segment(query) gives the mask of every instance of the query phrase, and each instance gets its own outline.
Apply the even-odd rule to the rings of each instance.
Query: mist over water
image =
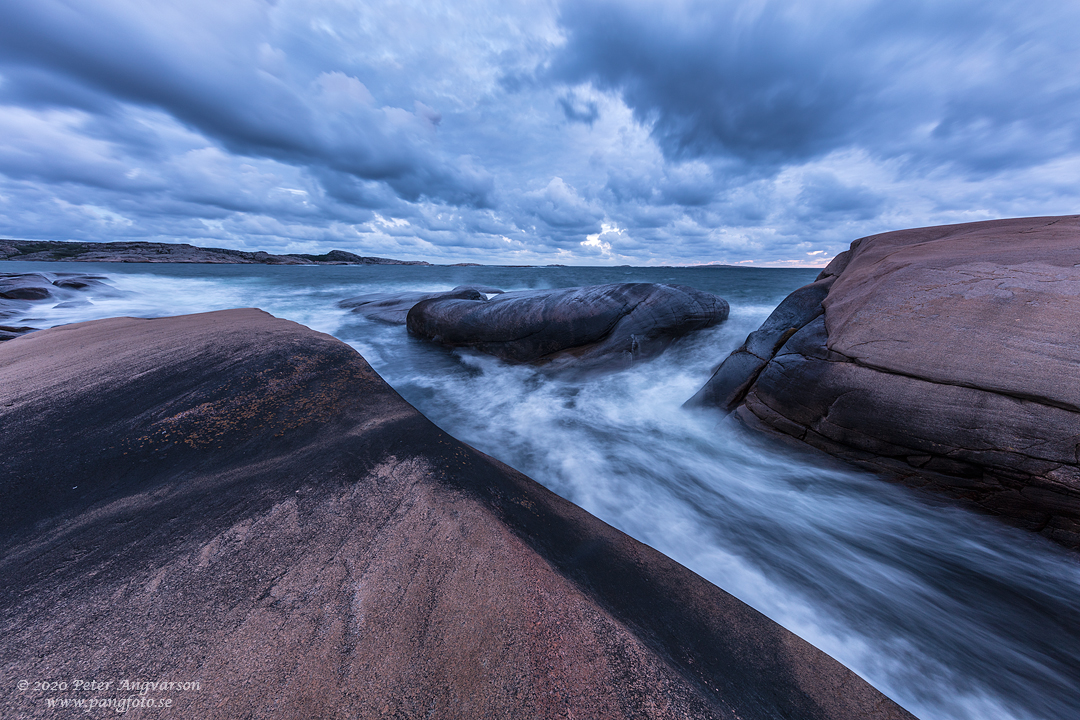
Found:
[[[94,304],[60,309],[38,304],[24,316],[36,327],[120,315],[155,316],[254,306],[334,335],[355,347],[389,383],[422,412],[451,434],[516,468],[613,525],[684,564],[839,659],[923,720],[1060,719],[1080,717],[1080,561],[1047,541],[920,492],[893,485],[813,453],[802,454],[746,432],[731,420],[680,408],[719,364],[790,290],[812,280],[817,271],[714,268],[507,268],[190,266],[133,266],[6,262],[0,272],[97,272],[124,293],[116,297],[90,297]],[[471,282],[510,290],[625,281],[677,282],[720,294],[733,306],[728,322],[677,342],[663,357],[619,373],[570,383],[474,353],[446,351],[409,337],[403,327],[374,323],[336,307],[337,300],[368,292],[396,290],[442,290]]]

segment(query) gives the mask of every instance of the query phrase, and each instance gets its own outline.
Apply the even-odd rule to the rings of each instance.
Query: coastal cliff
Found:
[[[440,431],[385,384],[353,349],[328,336],[251,308],[161,319],[116,318],[43,330],[0,344],[0,433],[5,438],[0,475],[0,616],[5,628],[0,647],[4,676],[29,680],[29,688],[4,692],[0,713],[7,717],[54,717],[47,699],[125,696],[121,683],[178,682],[182,686],[152,686],[139,698],[168,698],[184,718],[473,717],[895,719],[912,717],[833,659],[675,562],[608,526],[522,475]],[[114,683],[108,688],[74,693],[73,680]],[[68,690],[35,688],[39,681],[68,681]]]
[[[794,438],[849,461],[911,484],[944,492],[1072,548],[1080,548],[1080,345],[1075,326],[1080,313],[1080,215],[1002,220],[890,232],[857,240],[825,269],[816,282],[794,291],[747,341],[727,358],[690,404],[732,411],[748,426]]]

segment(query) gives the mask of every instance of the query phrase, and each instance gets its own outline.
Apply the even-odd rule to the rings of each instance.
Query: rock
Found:
[[[113,288],[102,280],[106,279],[100,276],[78,275],[63,274],[51,284],[57,287],[79,290],[88,288],[113,290]]]
[[[729,356],[702,389],[685,404],[689,407],[709,406],[722,408],[726,412],[731,412],[741,403],[751,385],[768,362],[796,331],[823,313],[822,302],[835,278],[828,277],[820,279],[793,292],[778,306],[757,331],[750,334],[744,343]]]
[[[0,275],[0,298],[12,300],[42,300],[52,297],[52,283],[48,278],[39,273],[17,274],[5,274]]]
[[[676,337],[720,323],[728,314],[728,304],[721,298],[685,286],[642,283],[629,283],[559,289],[509,292],[487,300],[432,299],[417,303],[408,314],[408,331],[445,346],[470,348],[516,363],[535,363],[551,369],[611,369],[631,366],[634,361],[659,356]]]
[[[98,296],[115,296],[121,293],[107,283],[103,282],[104,278],[85,274],[67,273],[2,273],[0,277],[0,299],[30,301],[40,301],[56,297],[58,287],[62,298],[75,298],[77,294],[69,291],[91,291]],[[0,305],[0,318],[32,306],[16,303],[8,305]]]
[[[45,300],[61,299],[53,308],[64,308],[92,304],[86,298],[77,296],[82,293],[91,292],[95,296],[115,296],[122,293],[104,281],[102,277],[75,273],[0,273],[0,319],[16,317],[25,322],[38,321],[42,318],[27,317],[27,313],[32,311],[36,303]],[[0,335],[0,340],[9,340],[18,335],[9,330]]]
[[[35,331],[37,328],[22,326],[4,326],[0,325],[0,341],[5,341],[14,339],[29,332]]]
[[[474,288],[462,286],[447,292],[397,292],[371,293],[339,301],[338,306],[371,319],[393,324],[405,324],[408,313],[414,305],[423,300],[441,298],[449,298],[473,300],[484,300],[486,295]]]
[[[506,292],[501,289],[490,286],[482,285],[468,285],[464,286],[458,286],[453,289],[455,291],[470,290],[475,290],[486,295],[502,294]]]
[[[205,718],[424,717],[732,718],[897,719],[912,717],[828,656],[666,557],[613,529],[515,471],[444,434],[400,398],[350,347],[327,336],[249,308],[165,319],[118,318],[47,329],[0,346],[0,622],[0,650],[5,678],[113,682],[99,697],[145,697],[120,682],[199,683],[146,696],[172,698],[176,716]],[[0,695],[0,716],[26,718],[56,716],[33,685]],[[70,690],[49,690],[47,697],[90,697]]]
[[[784,305],[758,330],[779,342],[791,328],[799,327],[773,354],[754,355],[769,361],[761,367],[745,361],[745,347],[728,358],[695,400],[735,411],[746,423],[791,435],[823,450],[913,484],[940,490],[1071,547],[1080,549],[1080,342],[1074,328],[1080,312],[1080,216],[1002,220],[892,232],[858,240],[828,267],[816,285],[832,283],[821,303],[823,315],[810,310],[798,315],[803,324],[775,318]],[[777,337],[778,328],[792,326]]]

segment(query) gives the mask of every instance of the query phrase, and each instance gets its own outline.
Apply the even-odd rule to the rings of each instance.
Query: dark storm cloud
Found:
[[[221,12],[194,4],[189,14],[178,8],[155,8],[150,19],[137,12],[144,9],[119,2],[73,5],[54,0],[10,1],[0,11],[0,61],[5,67],[5,96],[40,103],[55,102],[99,112],[93,101],[101,96],[160,109],[236,153],[272,158],[286,163],[318,167],[388,184],[404,198],[415,200],[423,197],[482,206],[488,202],[492,181],[485,172],[451,162],[432,148],[431,134],[441,117],[429,107],[419,105],[417,111],[380,107],[362,82],[339,71],[273,75],[274,54],[265,45],[266,20],[263,3],[241,2]],[[199,18],[198,14],[210,11],[211,18]]]
[[[885,197],[862,186],[847,185],[831,174],[817,173],[804,178],[802,189],[797,197],[800,215],[805,218],[834,222],[838,216],[858,220],[865,220],[875,217],[886,204]]]
[[[560,7],[568,41],[548,71],[548,77],[570,83],[590,82],[598,88],[619,93],[641,123],[647,124],[668,159],[727,156],[755,165],[781,166],[804,161],[856,145],[884,157],[904,156],[916,165],[953,165],[975,173],[1040,162],[1058,152],[1080,148],[1080,91],[1071,78],[1080,59],[1075,40],[1080,14],[1075,3],[1034,6],[1028,3],[924,0],[815,3],[790,1],[741,2],[689,1],[664,4],[607,0],[575,0]]]
[[[1080,176],[1080,58],[1074,36],[1080,9],[1075,3],[1022,5],[1014,1],[801,0],[434,0],[424,3],[375,0],[8,0],[0,3],[0,236],[87,240],[148,239],[289,252],[343,250],[445,262],[821,262],[859,236],[896,228],[1006,216],[1075,213]]]

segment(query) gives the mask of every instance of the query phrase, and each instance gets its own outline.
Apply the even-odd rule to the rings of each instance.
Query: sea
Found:
[[[892,484],[813,452],[800,452],[749,432],[728,417],[682,409],[682,404],[790,291],[814,279],[818,270],[715,267],[524,267],[183,265],[0,262],[0,272],[95,273],[116,290],[83,294],[86,304],[40,303],[3,323],[44,327],[114,316],[154,317],[254,306],[336,337],[354,347],[403,397],[451,435],[506,463],[607,522],[686,566],[835,657],[922,720],[1067,720],[1080,717],[1080,559],[1046,540],[922,491]],[[437,291],[473,284],[512,290],[567,287],[617,282],[654,282],[686,285],[722,296],[732,309],[725,323],[678,340],[663,356],[620,372],[570,381],[467,351],[449,351],[409,336],[405,327],[370,321],[336,305],[341,300],[372,292]]]

